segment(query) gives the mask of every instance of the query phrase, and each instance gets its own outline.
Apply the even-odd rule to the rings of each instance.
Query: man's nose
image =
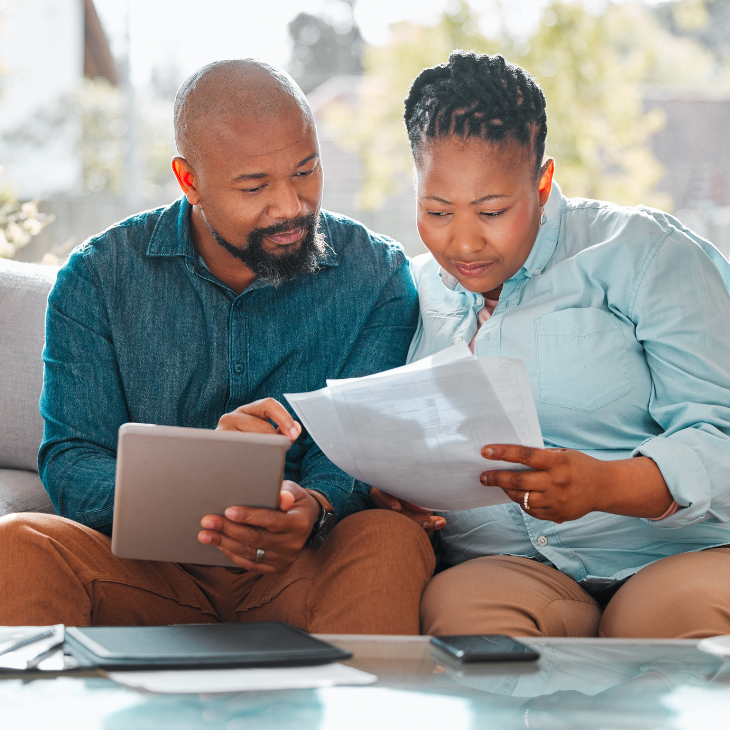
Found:
[[[294,186],[291,181],[281,181],[272,191],[272,195],[267,210],[268,216],[273,219],[284,219],[295,218],[301,214],[302,207],[300,199]]]

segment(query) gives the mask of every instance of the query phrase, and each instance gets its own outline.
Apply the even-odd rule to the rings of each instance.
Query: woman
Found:
[[[730,633],[730,547],[730,455],[730,266],[713,247],[666,214],[646,208],[625,208],[593,200],[565,198],[553,181],[554,161],[543,156],[547,130],[544,94],[528,73],[498,57],[455,51],[447,64],[424,70],[414,82],[404,107],[417,177],[417,218],[419,233],[429,252],[411,264],[418,285],[421,319],[408,357],[417,360],[463,340],[479,355],[521,358],[527,367],[547,449],[486,444],[483,484],[502,487],[512,503],[431,517],[374,489],[375,504],[400,510],[432,528],[445,524],[439,535],[447,568],[434,578],[424,594],[421,611],[422,631],[431,634],[503,633],[523,636],[696,637]],[[534,471],[489,471],[489,459],[525,464]]]

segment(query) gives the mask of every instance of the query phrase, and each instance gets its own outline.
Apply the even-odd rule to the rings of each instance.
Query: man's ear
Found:
[[[191,205],[198,205],[200,198],[197,187],[197,180],[194,170],[184,158],[176,156],[172,160],[172,169],[181,188]]]
[[[555,166],[553,158],[548,158],[544,163],[540,171],[540,177],[538,183],[538,187],[540,206],[544,207],[548,200],[551,191]]]

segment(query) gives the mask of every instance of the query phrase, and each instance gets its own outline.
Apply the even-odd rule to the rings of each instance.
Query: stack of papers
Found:
[[[481,449],[489,443],[521,444],[543,449],[543,441],[526,369],[522,360],[497,357],[478,358],[462,343],[407,366],[361,378],[327,381],[327,387],[315,392],[284,395],[309,433],[328,458],[352,477],[426,509],[442,511],[461,510],[510,502],[501,488],[481,486],[479,475],[486,470],[523,468],[519,465],[483,459]]]
[[[367,685],[378,681],[376,676],[340,663],[326,665],[270,668],[178,670],[139,672],[135,671],[113,672],[108,673],[109,678],[120,684],[134,689],[156,693],[194,693],[198,694],[296,689],[310,689],[344,685]]]

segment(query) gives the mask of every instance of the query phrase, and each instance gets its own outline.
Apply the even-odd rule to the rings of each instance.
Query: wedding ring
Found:
[[[524,495],[523,503],[523,507],[525,511],[529,511],[530,510],[529,503],[529,496],[530,492],[528,490]]]
[[[263,561],[265,554],[265,550],[260,548],[256,550],[255,562],[259,563]]]

